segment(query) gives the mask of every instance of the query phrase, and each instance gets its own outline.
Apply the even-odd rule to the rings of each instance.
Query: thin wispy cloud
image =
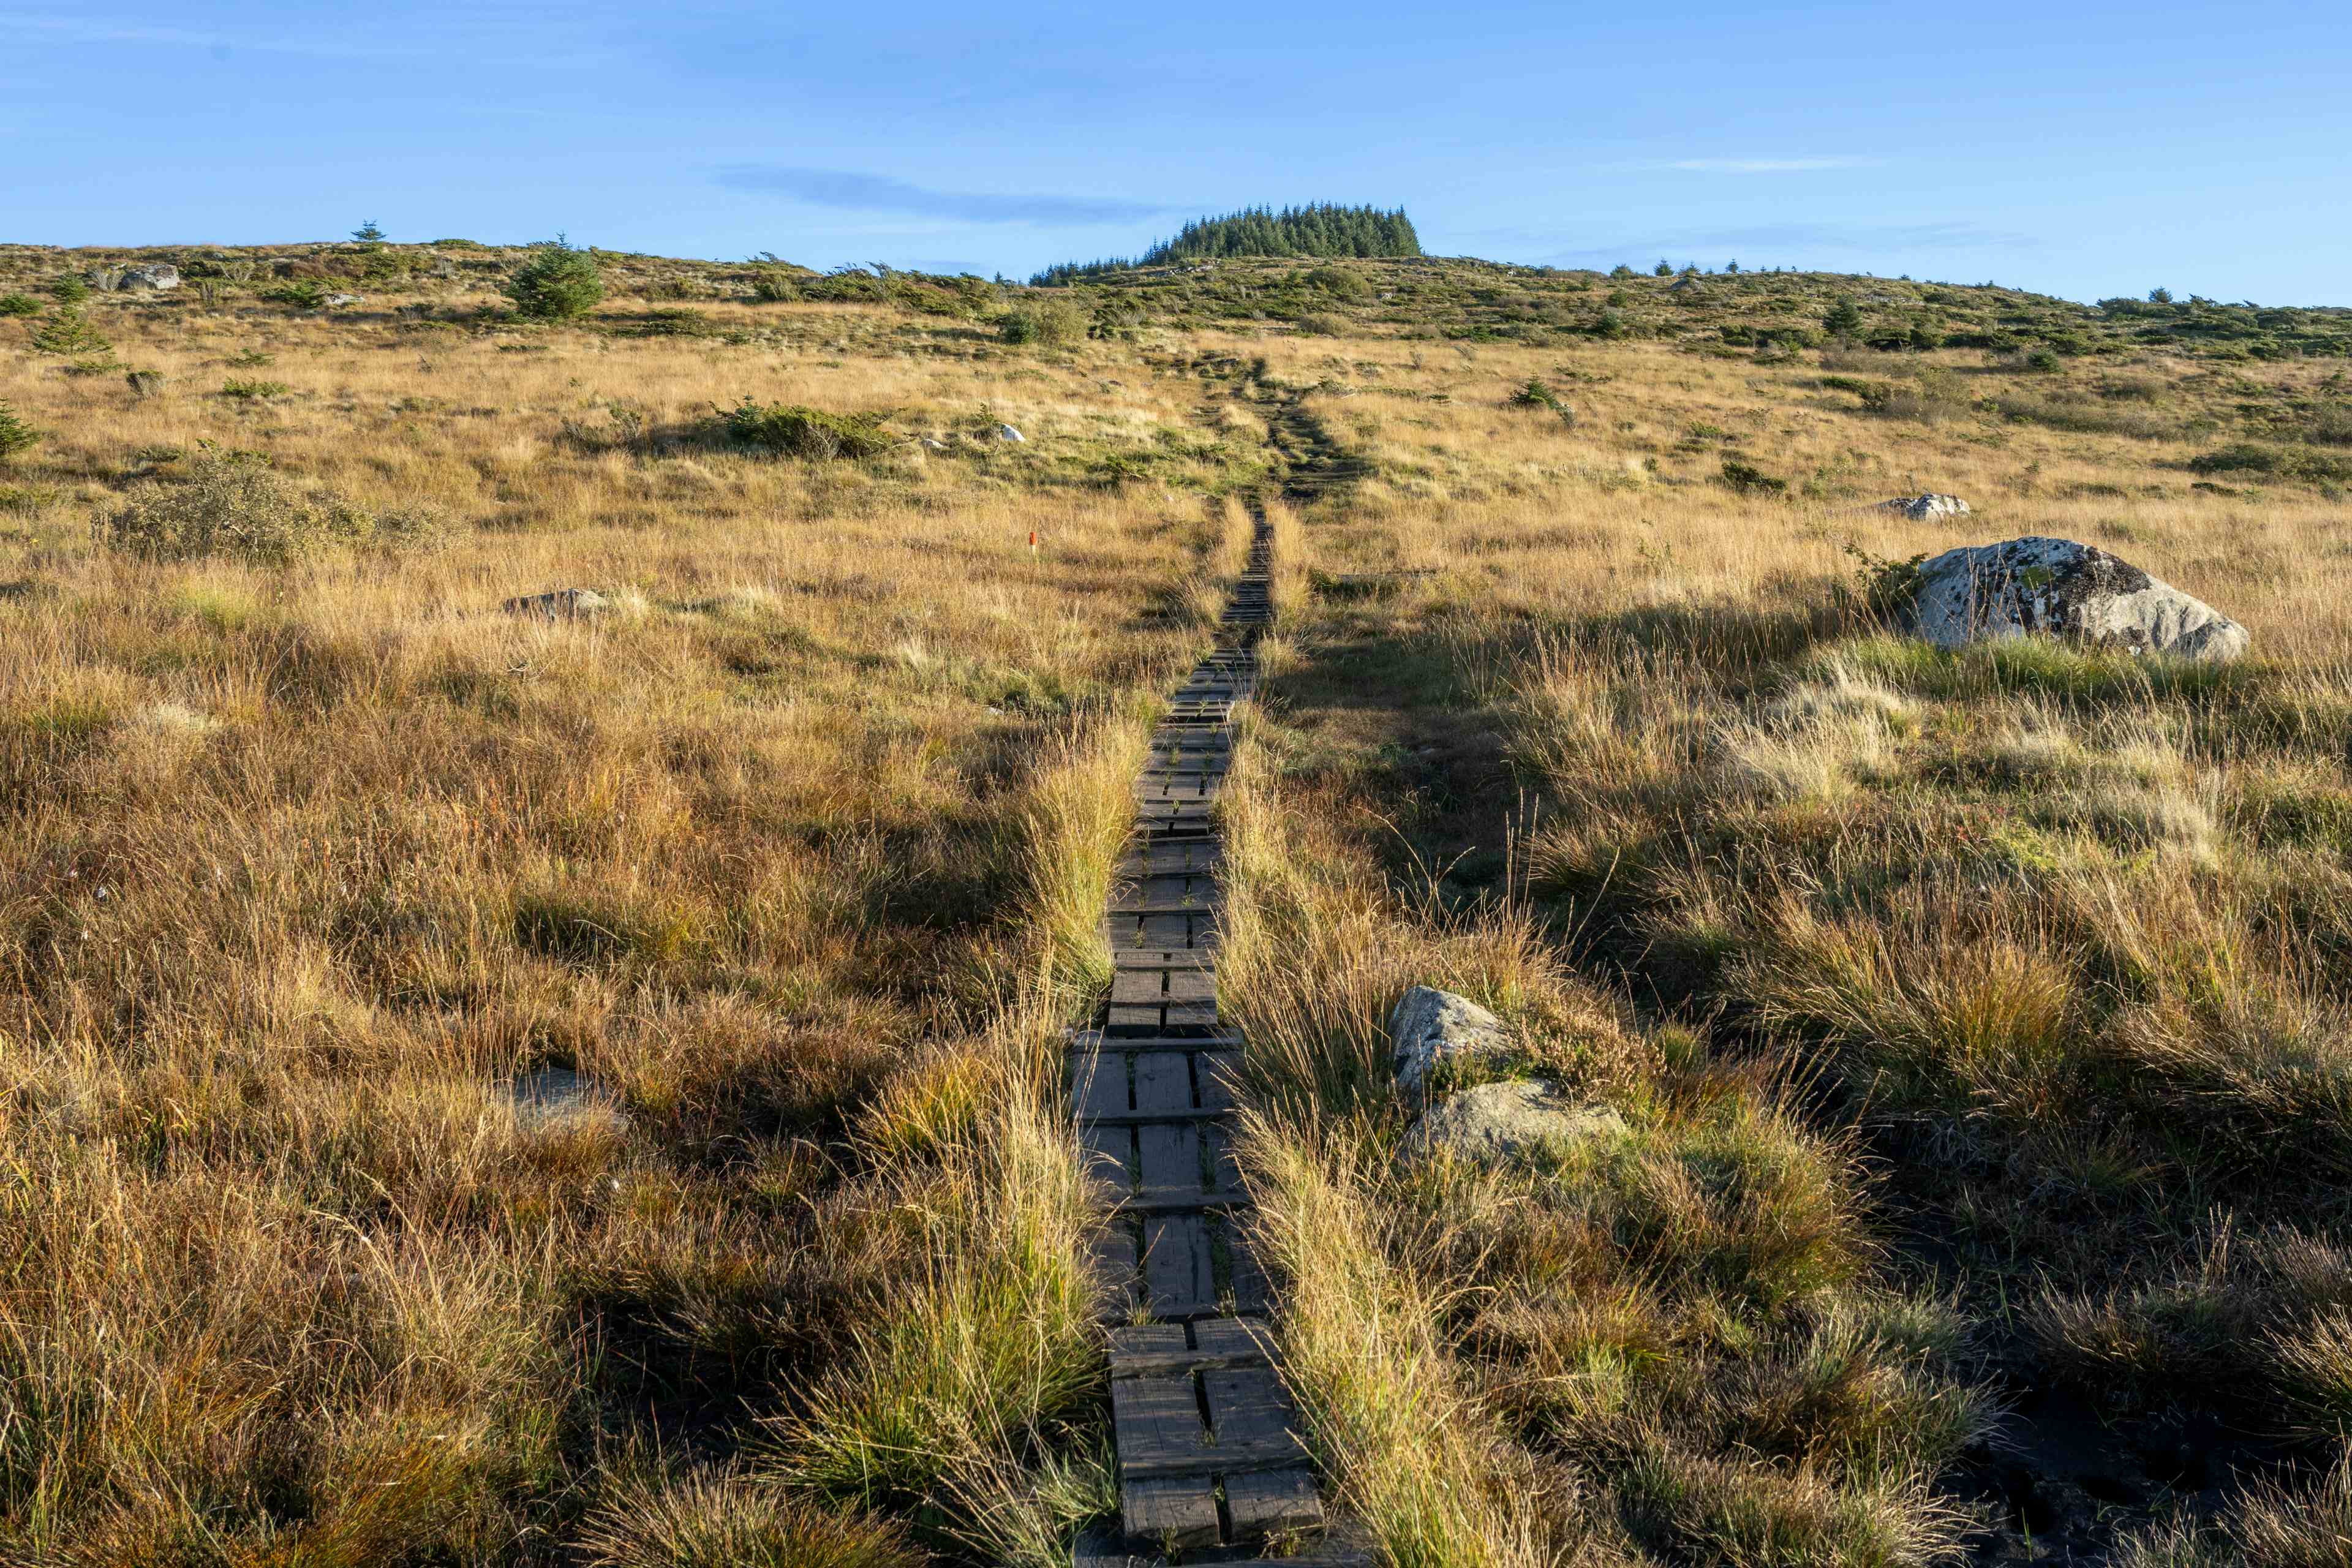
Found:
[[[1658,166],[1685,172],[1753,174],[1815,172],[1884,166],[1885,160],[1861,156],[1820,156],[1786,158],[1698,158],[1670,160]]]
[[[1652,235],[1605,247],[1560,251],[1540,258],[1550,266],[1604,268],[1621,262],[1640,265],[1648,258],[1664,257],[1677,261],[1735,256],[1755,267],[1790,264],[1828,257],[1846,262],[1925,251],[2032,253],[2042,244],[2033,236],[1963,222],[1940,221],[1906,224],[1848,224],[1803,222],[1700,229]]]
[[[718,184],[730,189],[783,195],[813,205],[846,210],[901,213],[970,223],[1022,223],[1050,226],[1076,226],[1137,221],[1176,210],[1168,204],[1051,194],[1006,194],[933,190],[893,178],[848,171],[772,165],[735,165],[718,171]]]
[[[372,36],[359,30],[230,32],[36,13],[0,12],[0,39],[14,38],[26,44],[134,46],[208,50],[218,58],[238,50],[334,60],[446,61],[455,51],[452,39]],[[464,56],[470,65],[575,69],[596,64],[601,57],[588,50],[522,51],[506,47],[508,39],[479,32],[465,39]]]

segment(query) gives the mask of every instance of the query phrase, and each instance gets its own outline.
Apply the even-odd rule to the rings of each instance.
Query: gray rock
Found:
[[[943,451],[947,449],[946,443],[930,437],[920,437],[919,445],[925,451]]]
[[[1391,1061],[1401,1091],[1412,1101],[1425,1098],[1428,1078],[1442,1063],[1459,1058],[1473,1058],[1505,1048],[1509,1041],[1500,1018],[1457,994],[1416,985],[1401,999],[1391,1017]]]
[[[1555,1083],[1540,1080],[1514,1080],[1476,1086],[1458,1091],[1423,1114],[1407,1132],[1402,1149],[1407,1156],[1424,1157],[1441,1148],[1474,1163],[1490,1165],[1562,1152],[1595,1139],[1625,1137],[1630,1130],[1614,1109],[1570,1100]]]
[[[338,292],[326,295],[321,302],[324,307],[339,307],[352,305],[362,302],[363,297],[349,293]]]
[[[604,1089],[572,1068],[552,1065],[541,1067],[500,1087],[500,1095],[522,1131],[532,1133],[590,1131],[619,1132],[628,1127],[628,1118]]]
[[[2030,537],[1993,544],[1954,549],[1923,563],[1907,618],[1910,631],[1940,647],[1956,648],[1975,642],[2046,633],[2101,647],[2209,660],[2231,660],[2247,650],[2247,630],[2196,599],[2104,551],[2059,538]]]
[[[175,267],[169,264],[155,263],[131,266],[122,269],[117,287],[127,291],[158,291],[178,289],[181,284],[181,278]]]
[[[1956,496],[1930,492],[1915,497],[1895,498],[1880,503],[1878,510],[1897,512],[1914,520],[1925,520],[1937,517],[1968,515],[1972,510],[1968,502]]]
[[[602,614],[609,609],[609,601],[591,589],[568,588],[542,594],[509,598],[502,605],[506,612],[551,619],[582,618]]]

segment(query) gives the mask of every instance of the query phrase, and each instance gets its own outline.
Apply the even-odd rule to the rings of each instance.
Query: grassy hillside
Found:
[[[573,322],[519,319],[499,290],[526,253],[442,245],[1,253],[0,402],[38,437],[0,468],[0,1563],[1048,1563],[1109,1500],[1081,1192],[1045,1062],[1105,973],[1093,924],[1153,695],[1195,656],[1262,495],[1285,552],[1268,695],[1233,797],[1229,994],[1257,1054],[1250,1163],[1291,1297],[1284,1333],[1330,1480],[1398,1560],[1433,1563],[2327,1563],[2351,1522],[2345,884],[2352,868],[2347,313],[2111,302],[1818,275],[1607,278],[1451,261],[1219,262],[1122,272],[1066,288],[602,255],[604,302]],[[1874,563],[2033,531],[2110,547],[2247,625],[2254,656],[2216,673],[2036,647],[1939,656],[1886,635],[1861,594]],[[1469,991],[1520,1032],[1519,1059],[1617,1109],[1628,1138],[1561,1165],[1486,1173],[1391,1158],[1404,1122],[1378,1047],[1389,1005],[1420,981]],[[179,292],[56,300],[58,276],[142,258],[179,265]],[[607,597],[601,616],[518,617],[504,599],[575,586]],[[1916,522],[1864,506],[1920,489],[1962,494],[1975,515]],[[551,1068],[582,1074],[589,1103],[551,1115]]]

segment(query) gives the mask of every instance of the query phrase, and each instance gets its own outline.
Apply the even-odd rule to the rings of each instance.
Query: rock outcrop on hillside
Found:
[[[1930,492],[1913,497],[1897,497],[1878,504],[1878,510],[1897,512],[1915,520],[1926,520],[1937,517],[1968,515],[1972,510],[1967,500],[1953,495]]]
[[[2042,632],[2100,647],[2209,660],[2231,660],[2245,652],[2250,637],[2245,629],[2203,603],[2104,550],[2066,540],[2032,536],[1993,544],[1956,548],[1921,563],[1907,616],[1909,630],[1943,648]]]

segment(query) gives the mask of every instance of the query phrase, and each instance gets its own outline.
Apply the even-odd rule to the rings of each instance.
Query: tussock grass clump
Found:
[[[579,1542],[588,1562],[604,1568],[917,1568],[927,1560],[900,1524],[886,1520],[824,1507],[779,1488],[725,1474],[698,1474],[668,1485],[639,1477],[614,1487],[587,1521]]]
[[[999,1047],[972,1136],[937,1146],[938,1158],[906,1160],[884,1178],[899,1225],[910,1226],[923,1262],[865,1313],[842,1357],[809,1391],[805,1410],[777,1425],[777,1470],[796,1484],[861,1503],[940,1506],[952,1501],[957,1486],[985,1476],[1088,1418],[1103,1376],[1093,1323],[1097,1308],[1087,1248],[1098,1218],[1074,1140],[1043,1079],[1054,1054],[1040,1041]]]
[[[897,443],[871,418],[835,414],[805,406],[788,405],[762,405],[747,398],[724,416],[725,432],[737,443],[809,460],[859,459],[878,456]]]

